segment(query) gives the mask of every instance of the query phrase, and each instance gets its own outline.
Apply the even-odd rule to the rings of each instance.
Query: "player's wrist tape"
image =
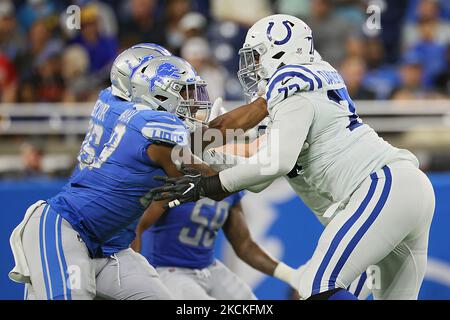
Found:
[[[216,175],[208,177],[202,177],[201,184],[201,196],[210,198],[214,200],[225,192],[222,186],[219,175],[217,173]]]
[[[274,272],[273,276],[289,284],[291,284],[291,281],[293,276],[295,272],[295,269],[292,268],[282,262],[279,262],[279,263],[275,269]]]

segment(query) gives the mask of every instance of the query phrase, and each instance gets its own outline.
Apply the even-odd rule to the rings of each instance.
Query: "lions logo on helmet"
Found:
[[[171,56],[170,52],[158,45],[149,43],[141,43],[143,44],[138,44],[122,52],[115,60],[111,68],[110,77],[112,88],[112,93],[116,96],[128,101],[131,101],[131,88],[130,79],[134,74],[138,66],[156,57],[165,56]]]
[[[163,78],[169,77],[175,79],[181,79],[180,70],[172,64],[168,62],[165,63],[161,64],[157,69],[155,75],[149,79],[150,85],[150,90],[154,93],[156,81],[161,83]]]

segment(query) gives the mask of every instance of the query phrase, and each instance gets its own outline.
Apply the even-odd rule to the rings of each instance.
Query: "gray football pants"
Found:
[[[25,255],[30,272],[31,286],[27,285],[27,299],[47,299],[51,300],[62,299],[66,300],[91,299],[97,298],[104,299],[134,299],[138,300],[163,299],[172,299],[171,295],[160,279],[154,268],[148,263],[144,257],[130,249],[123,250],[108,258],[93,259],[89,257],[87,248],[75,230],[46,203],[36,209],[24,229],[22,241]]]
[[[251,289],[246,283],[219,261],[215,260],[211,265],[203,269],[195,269],[172,267],[158,267],[157,269],[162,281],[177,300],[210,300],[214,299],[223,300],[255,300],[256,298]]]

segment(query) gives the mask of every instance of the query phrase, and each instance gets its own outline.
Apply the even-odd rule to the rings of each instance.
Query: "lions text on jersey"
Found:
[[[48,201],[51,207],[70,223],[83,239],[93,257],[103,256],[108,253],[103,252],[101,245],[109,239],[138,219],[148,204],[146,195],[151,188],[161,185],[152,178],[158,175],[164,175],[164,171],[147,157],[147,149],[153,143],[166,143],[172,145],[187,143],[188,133],[185,126],[180,119],[170,113],[145,109],[133,108],[125,111],[118,119],[109,139],[97,159],[84,168],[71,178],[69,187]],[[129,243],[130,239],[123,238],[125,242]],[[123,243],[118,246],[124,246],[129,244]]]

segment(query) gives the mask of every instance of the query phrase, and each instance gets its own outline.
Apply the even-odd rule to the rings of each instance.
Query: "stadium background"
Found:
[[[239,105],[243,97],[236,75],[238,64],[237,51],[242,44],[248,27],[261,17],[274,13],[287,13],[301,17],[312,27],[316,49],[341,72],[362,118],[396,146],[407,147],[418,155],[422,169],[428,172],[435,188],[437,205],[430,238],[430,261],[420,298],[450,299],[450,233],[450,22],[450,0],[310,0],[186,0],[74,1],[31,0],[15,1],[0,0],[0,299],[21,299],[23,287],[8,280],[7,275],[13,264],[7,240],[13,227],[19,222],[28,206],[36,200],[49,197],[58,192],[72,168],[93,102],[100,89],[108,85],[109,69],[112,61],[119,52],[130,45],[141,42],[156,42],[187,59],[210,84],[209,88],[212,98],[223,96],[228,109]],[[254,237],[275,256],[294,266],[304,263],[312,253],[322,227],[282,180],[275,185],[259,194],[247,194],[244,199],[246,216]],[[217,244],[217,255],[254,288],[257,296],[262,299],[285,299],[291,296],[288,287],[279,281],[264,276],[239,263],[220,234]],[[81,10],[81,28],[73,30],[66,28],[73,11],[67,10],[70,5],[77,5]],[[376,22],[378,11],[381,15],[379,28],[372,28]]]

